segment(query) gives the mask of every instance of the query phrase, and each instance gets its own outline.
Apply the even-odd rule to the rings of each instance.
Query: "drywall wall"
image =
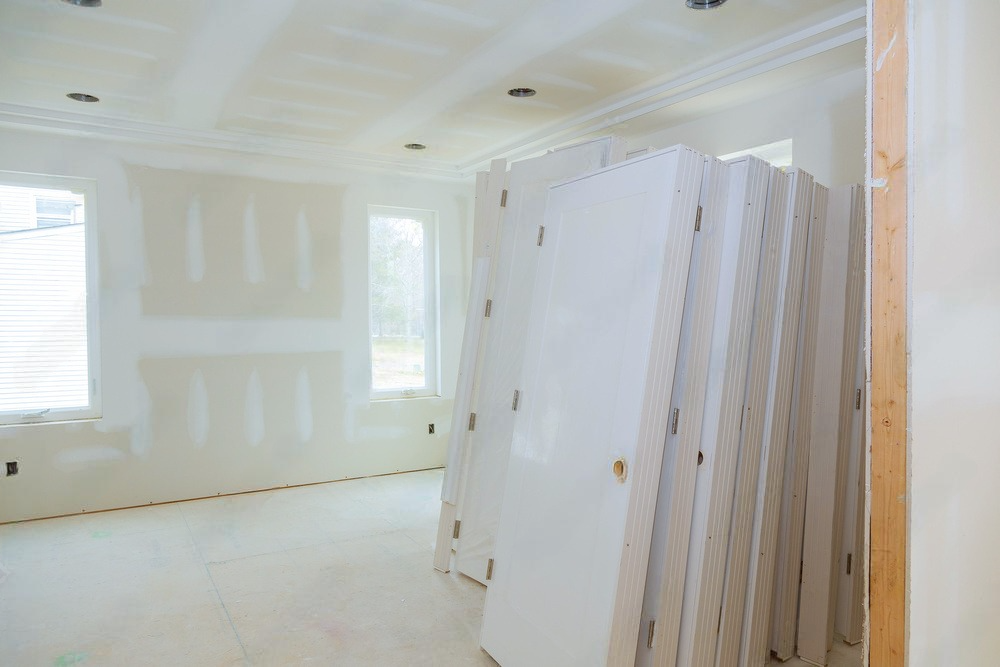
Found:
[[[644,129],[651,121],[640,121],[615,129],[628,139],[630,148],[648,146],[663,148],[680,142],[711,155],[723,155],[791,138],[793,142],[793,165],[813,174],[818,182],[830,187],[862,182],[865,168],[865,72],[862,60],[854,69],[748,102],[723,106],[721,111],[700,112],[707,96],[676,105],[663,117],[661,129]]]
[[[394,174],[331,169],[283,160],[188,149],[154,149],[130,144],[0,129],[0,170],[65,175],[97,179],[103,415],[99,421],[0,427],[0,461],[20,461],[19,475],[0,478],[0,522],[438,466],[444,462],[468,289],[473,197],[473,182],[436,180]],[[367,204],[433,209],[438,212],[441,398],[370,402],[369,395]]]
[[[911,156],[911,417],[909,666],[996,664],[1000,650],[1000,571],[995,565],[1000,548],[1000,503],[997,480],[1000,469],[1000,429],[996,426],[1000,405],[1000,228],[997,224],[1000,140],[995,124],[1000,92],[994,84],[1000,57],[995,28],[1000,22],[1000,5],[993,0],[946,3],[912,0],[913,28],[910,49],[913,112]]]

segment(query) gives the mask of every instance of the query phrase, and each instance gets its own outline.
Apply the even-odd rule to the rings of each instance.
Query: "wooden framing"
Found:
[[[870,664],[877,667],[896,667],[906,664],[906,562],[908,507],[907,497],[908,307],[908,119],[908,0],[872,0],[869,44],[871,87],[870,147],[872,244],[871,341],[871,487],[869,635]]]

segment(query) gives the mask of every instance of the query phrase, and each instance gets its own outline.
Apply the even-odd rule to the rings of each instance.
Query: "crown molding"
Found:
[[[418,158],[405,160],[347,150],[325,143],[290,139],[247,133],[183,129],[157,124],[0,103],[0,124],[66,133],[75,136],[95,136],[151,144],[213,149],[252,155],[296,159],[332,167],[350,167],[408,173],[440,178],[459,179],[467,177],[454,164]]]

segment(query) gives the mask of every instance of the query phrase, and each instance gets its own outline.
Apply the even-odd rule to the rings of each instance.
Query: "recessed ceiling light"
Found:
[[[419,143],[409,143],[404,145],[404,148],[410,150],[423,150],[427,148],[426,145]]]
[[[535,96],[537,91],[531,88],[523,87],[519,87],[508,90],[507,94],[513,97],[520,98]]]
[[[726,0],[687,0],[686,4],[689,8],[702,10],[715,8],[720,6],[726,2]]]
[[[76,101],[90,103],[95,103],[100,101],[98,97],[89,94],[83,93],[68,93],[67,97]]]
[[[62,1],[75,6],[84,7],[102,7],[102,0],[64,0]]]

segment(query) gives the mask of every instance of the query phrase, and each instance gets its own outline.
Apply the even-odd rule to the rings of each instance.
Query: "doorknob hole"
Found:
[[[612,470],[619,483],[624,483],[627,476],[627,466],[624,458],[619,458],[613,462]]]

